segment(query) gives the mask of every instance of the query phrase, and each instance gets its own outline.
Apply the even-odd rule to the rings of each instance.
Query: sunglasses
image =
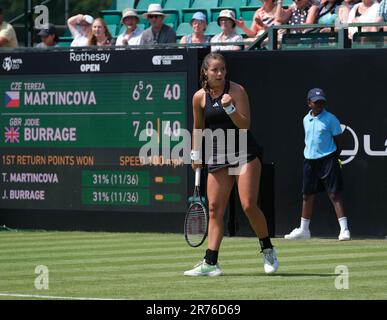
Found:
[[[158,15],[148,15],[149,20],[150,19],[152,19],[156,18],[156,19],[162,16]]]

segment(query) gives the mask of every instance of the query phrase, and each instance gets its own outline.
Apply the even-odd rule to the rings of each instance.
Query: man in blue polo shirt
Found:
[[[311,109],[303,120],[305,135],[304,163],[303,172],[303,201],[300,227],[295,229],[289,234],[285,235],[285,239],[295,240],[302,239],[308,239],[311,237],[309,226],[312,215],[315,195],[320,192],[326,191],[335,209],[340,227],[339,241],[350,240],[350,233],[348,227],[347,219],[344,213],[343,203],[341,193],[343,186],[341,167],[339,160],[339,156],[341,151],[341,145],[340,141],[342,132],[339,120],[331,113],[325,110],[326,98],[324,91],[319,88],[310,89],[307,96],[308,104]]]

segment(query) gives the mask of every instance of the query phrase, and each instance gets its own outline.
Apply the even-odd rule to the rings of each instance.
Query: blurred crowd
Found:
[[[103,18],[95,18],[87,14],[78,14],[69,18],[67,22],[67,26],[72,36],[71,47],[100,46],[131,46],[176,43],[199,43],[211,45],[211,51],[232,50],[242,50],[244,43],[253,41],[272,26],[287,25],[319,24],[319,28],[309,29],[303,28],[290,30],[294,33],[311,32],[326,32],[332,29],[323,25],[334,25],[339,28],[351,23],[378,23],[387,22],[387,7],[386,0],[294,0],[290,6],[284,6],[281,0],[262,0],[262,6],[256,10],[252,21],[248,23],[242,19],[235,16],[235,11],[227,9],[221,10],[217,19],[220,32],[212,36],[206,35],[207,23],[208,19],[204,13],[199,11],[194,14],[190,22],[191,32],[178,39],[175,30],[163,21],[166,16],[160,4],[150,4],[147,11],[141,16],[149,22],[149,27],[144,30],[140,26],[140,17],[134,8],[123,9],[121,21],[123,32],[116,37],[111,34],[107,25]],[[14,28],[4,20],[4,8],[0,8],[0,47],[14,48],[19,46]],[[41,41],[35,47],[44,48],[58,46],[59,35],[54,24],[49,24],[36,32]],[[387,32],[387,27],[369,26],[362,29],[366,31],[377,31],[383,29]],[[358,29],[351,26],[348,30],[350,40]]]

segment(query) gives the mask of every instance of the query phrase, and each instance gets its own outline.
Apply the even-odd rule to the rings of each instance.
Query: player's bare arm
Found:
[[[229,94],[224,94],[221,102],[224,108],[230,106],[232,103],[235,107],[236,111],[229,115],[231,119],[238,128],[243,129],[249,129],[250,125],[250,109],[249,100],[246,92],[244,88],[240,85],[234,82],[230,82],[231,85]]]
[[[333,138],[337,148],[336,152],[337,156],[340,156],[342,149],[342,134],[340,134],[333,137]]]
[[[204,106],[205,93],[203,89],[201,89],[194,94],[192,102],[193,106],[193,123],[192,146],[192,150],[196,151],[198,152],[200,147],[201,137],[201,133],[197,129],[204,129],[204,110],[203,106]],[[201,167],[201,164],[196,163],[192,162],[192,167],[194,171],[197,168]]]

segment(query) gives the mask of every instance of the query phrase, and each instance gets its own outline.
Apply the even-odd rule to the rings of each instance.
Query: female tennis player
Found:
[[[273,274],[278,268],[276,253],[269,236],[265,217],[257,204],[261,167],[261,148],[257,143],[249,130],[250,122],[250,113],[249,100],[247,94],[242,86],[234,82],[226,80],[226,63],[224,57],[218,53],[209,53],[203,61],[200,74],[201,89],[196,92],[193,97],[193,113],[194,117],[193,130],[193,146],[191,154],[192,166],[194,170],[199,166],[201,137],[197,136],[198,129],[209,128],[213,134],[216,129],[225,131],[232,130],[236,133],[233,147],[226,141],[223,147],[217,143],[215,134],[212,135],[212,154],[206,163],[208,167],[207,193],[209,206],[208,246],[204,259],[191,270],[183,272],[187,276],[217,276],[222,274],[218,261],[218,254],[223,236],[223,217],[233,185],[237,183],[240,200],[244,211],[248,218],[252,228],[258,237],[264,262],[264,272]],[[247,147],[242,155],[238,143],[242,128],[247,135]],[[235,169],[235,165],[240,169],[237,175],[230,174],[230,169]],[[236,163],[229,160],[236,158],[245,160]]]

